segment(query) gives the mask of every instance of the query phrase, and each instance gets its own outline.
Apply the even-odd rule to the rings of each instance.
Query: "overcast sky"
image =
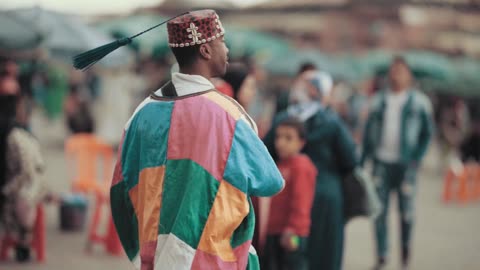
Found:
[[[140,7],[153,6],[161,3],[165,0],[126,0],[122,1],[116,0],[9,0],[0,0],[0,9],[10,9],[22,7],[26,7],[39,6],[46,9],[50,9],[58,11],[63,11],[71,13],[75,13],[85,15],[108,14],[119,13],[125,13]],[[255,3],[264,2],[267,0],[218,0],[221,1],[228,1],[236,4],[240,6],[253,4]],[[210,0],[198,0],[198,2],[207,2]]]

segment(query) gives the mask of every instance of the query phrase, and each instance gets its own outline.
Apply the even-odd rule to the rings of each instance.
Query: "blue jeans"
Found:
[[[416,182],[417,168],[415,165],[395,164],[380,162],[376,161],[373,172],[378,194],[383,205],[382,212],[375,222],[375,232],[377,248],[377,254],[379,258],[385,258],[388,254],[388,236],[387,219],[389,206],[390,194],[393,192],[397,193],[398,207],[400,213],[401,225],[401,240],[402,250],[408,250],[410,246],[413,225],[414,223],[414,202],[416,190]]]

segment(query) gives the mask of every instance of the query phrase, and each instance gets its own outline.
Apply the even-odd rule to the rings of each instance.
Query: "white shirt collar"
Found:
[[[175,87],[178,96],[188,95],[213,89],[215,89],[214,85],[210,81],[204,77],[200,75],[193,75],[185,74],[177,72],[172,73],[172,82]],[[161,91],[157,90],[155,94],[161,96]]]
[[[390,87],[387,91],[387,94],[390,96],[397,97],[401,97],[408,96],[410,91],[413,91],[413,89],[409,88],[400,92],[397,92],[393,91]]]
[[[178,96],[183,96],[197,93],[210,90],[215,89],[215,87],[209,80],[202,76],[198,75],[190,75],[177,72],[173,72],[172,75],[172,82],[174,85]],[[251,124],[252,129],[258,134],[258,129],[255,123],[248,114],[242,114],[241,119],[249,125]],[[154,100],[148,97],[139,107],[143,106],[149,102]],[[158,96],[162,96],[161,88],[154,93]],[[127,129],[131,121],[130,119],[126,127]],[[139,110],[137,107],[137,111]]]

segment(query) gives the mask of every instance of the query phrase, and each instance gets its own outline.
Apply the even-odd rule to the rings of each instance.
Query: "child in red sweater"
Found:
[[[267,238],[264,251],[263,269],[270,270],[303,270],[307,268],[306,249],[306,242],[310,229],[310,222],[311,208],[313,203],[316,181],[317,170],[312,162],[307,156],[300,153],[305,144],[305,130],[302,123],[298,120],[294,118],[288,118],[277,126],[275,133],[275,146],[278,157],[277,165],[285,180],[285,189],[271,200],[267,232]]]

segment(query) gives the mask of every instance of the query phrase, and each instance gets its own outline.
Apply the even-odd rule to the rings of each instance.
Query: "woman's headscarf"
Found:
[[[295,83],[292,87],[289,103],[292,104],[299,104],[306,103],[312,101],[319,101],[322,97],[330,95],[333,85],[333,81],[331,77],[328,73],[314,70],[305,72]]]
[[[322,99],[331,94],[333,83],[332,77],[328,73],[320,71],[309,71],[304,73],[292,88],[289,103],[291,104],[288,109],[289,114],[298,118],[303,121],[308,119],[322,108]]]

